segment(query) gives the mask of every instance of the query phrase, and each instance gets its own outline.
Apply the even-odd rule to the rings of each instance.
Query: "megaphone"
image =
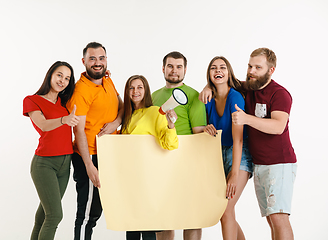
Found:
[[[172,96],[160,107],[159,112],[163,115],[167,114],[166,113],[166,111],[173,109],[177,106],[180,105],[185,105],[188,103],[188,99],[187,96],[184,91],[178,88],[174,88],[172,92]]]

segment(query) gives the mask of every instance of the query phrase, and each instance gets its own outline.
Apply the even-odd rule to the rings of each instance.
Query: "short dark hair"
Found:
[[[44,95],[48,93],[50,91],[51,87],[51,78],[56,69],[61,66],[65,66],[69,68],[71,72],[70,80],[68,85],[63,91],[59,92],[58,96],[61,98],[61,105],[65,107],[67,102],[72,96],[75,86],[75,81],[73,68],[67,62],[57,61],[51,66],[47,72],[43,82],[41,86],[37,92],[36,91],[35,95]]]
[[[106,54],[106,50],[105,47],[101,44],[97,42],[91,42],[87,44],[87,45],[83,50],[83,57],[85,57],[86,53],[89,48],[94,48],[92,49],[100,48],[100,47],[104,49],[104,50]]]
[[[185,56],[179,52],[175,51],[168,53],[163,59],[163,67],[165,67],[168,56],[169,57],[176,59],[183,59],[184,63],[184,67],[186,68],[187,64],[187,60]]]

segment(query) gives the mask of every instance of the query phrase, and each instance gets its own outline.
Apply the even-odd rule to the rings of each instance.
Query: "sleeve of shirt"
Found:
[[[233,113],[237,111],[235,107],[235,105],[236,103],[238,107],[244,111],[245,111],[245,101],[242,95],[238,92],[234,92],[231,96],[230,102],[229,104],[230,112]]]
[[[276,92],[273,96],[271,102],[271,112],[274,111],[282,111],[287,113],[290,114],[291,107],[292,103],[292,98],[288,91],[284,89],[281,89],[277,91]]]
[[[78,90],[75,90],[72,97],[71,98],[66,105],[67,108],[70,113],[73,109],[74,105],[76,105],[76,111],[75,115],[80,116],[86,116],[88,111],[91,103],[89,98],[88,100],[83,93]]]
[[[117,96],[119,96],[119,94],[116,89],[114,84],[111,78],[108,78],[110,86],[111,84],[112,86],[115,91]]]
[[[23,103],[23,115],[25,116],[29,116],[28,113],[34,111],[41,111],[40,107],[28,96],[24,98]]]
[[[156,123],[155,121],[156,126],[155,127],[157,136],[156,136],[160,145],[163,149],[172,150],[177,149],[178,147],[178,139],[177,135],[176,130],[175,128],[171,129],[168,128],[168,125],[167,120],[165,115],[162,115],[158,113],[157,116]]]
[[[201,102],[198,98],[198,94],[193,98],[189,111],[189,120],[190,118],[191,127],[205,126],[207,125],[206,118],[206,113],[205,104]]]
[[[214,102],[216,101],[213,99],[210,100],[212,101],[207,102],[205,105],[206,112],[207,114],[210,113],[213,103]]]
[[[159,96],[159,94],[158,94],[160,90],[161,89],[157,90],[156,91],[152,93],[152,99],[154,106],[161,106],[160,102],[161,103]]]

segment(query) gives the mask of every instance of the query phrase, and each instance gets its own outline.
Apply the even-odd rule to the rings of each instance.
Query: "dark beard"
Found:
[[[173,80],[166,78],[164,79],[171,84],[176,84],[181,83],[184,79]]]
[[[266,84],[267,84],[271,77],[268,70],[264,75],[256,77],[256,80],[250,80],[250,76],[252,76],[251,74],[247,74],[246,83],[248,89],[253,90],[255,91],[260,89]]]
[[[106,72],[106,68],[104,67],[103,66],[103,70],[102,72],[94,73],[91,68],[87,69],[86,70],[87,73],[90,78],[97,80],[97,79],[101,79],[105,76]]]

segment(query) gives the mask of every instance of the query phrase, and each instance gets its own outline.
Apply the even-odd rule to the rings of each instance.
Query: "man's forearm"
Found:
[[[90,155],[89,151],[88,146],[87,138],[84,131],[82,131],[76,130],[75,132],[74,130],[75,136],[75,140],[80,154],[86,167],[91,164],[93,164]]]
[[[286,126],[286,124],[288,119],[288,115],[286,112],[285,114],[281,112],[281,113],[286,116],[278,119],[274,118],[267,118],[269,119],[264,118],[260,118],[255,116],[249,115],[247,115],[247,119],[245,124],[246,124],[262,132],[269,134],[273,134],[278,135],[282,134]]]

